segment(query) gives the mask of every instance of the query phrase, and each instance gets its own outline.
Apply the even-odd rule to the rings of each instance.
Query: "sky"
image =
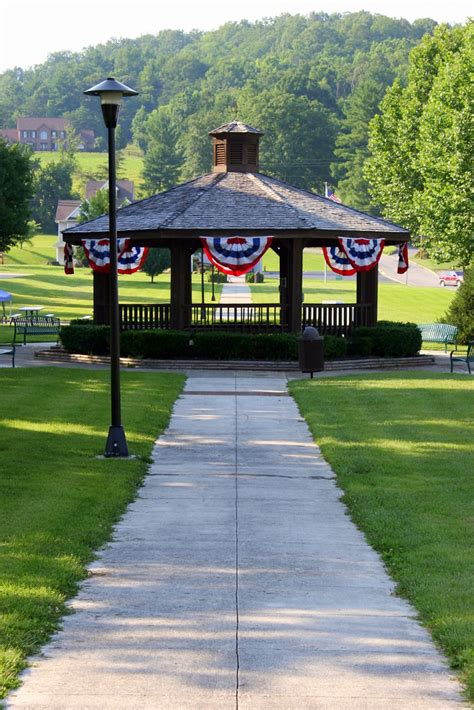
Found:
[[[50,53],[67,50],[75,51],[104,42],[112,38],[135,38],[148,33],[154,34],[165,28],[189,30],[194,29],[208,30],[217,28],[226,22],[247,19],[252,21],[285,13],[296,14],[307,14],[311,12],[352,12],[364,10],[393,17],[402,17],[412,21],[418,18],[429,17],[439,22],[462,23],[470,16],[474,16],[474,0],[373,0],[290,0],[240,0],[236,3],[218,0],[140,0],[125,3],[118,0],[56,0],[47,2],[43,0],[0,0],[0,72],[16,66],[27,68],[44,62]]]

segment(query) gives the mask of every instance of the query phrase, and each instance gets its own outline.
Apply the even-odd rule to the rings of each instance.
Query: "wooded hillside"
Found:
[[[165,31],[137,39],[112,41],[77,53],[64,52],[51,55],[45,63],[28,70],[16,69],[0,74],[0,126],[12,128],[18,115],[67,116],[76,128],[92,128],[105,145],[101,111],[82,92],[107,76],[114,76],[141,92],[139,97],[125,101],[120,118],[119,145],[123,146],[133,140],[145,150],[145,184],[149,193],[165,189],[177,181],[209,171],[211,154],[207,131],[236,117],[265,131],[261,156],[261,171],[321,192],[325,180],[336,186],[343,200],[362,209],[369,209],[369,198],[361,167],[367,155],[367,126],[387,88],[397,78],[405,83],[409,52],[436,23],[428,19],[409,22],[363,12],[347,14],[286,15],[253,23],[245,21],[227,24],[212,32]]]

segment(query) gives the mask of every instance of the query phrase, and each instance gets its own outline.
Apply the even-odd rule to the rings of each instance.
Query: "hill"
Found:
[[[409,53],[425,33],[432,31],[436,23],[428,19],[411,22],[363,12],[342,14],[313,13],[307,16],[287,14],[253,23],[245,21],[229,23],[212,32],[165,31],[135,39],[113,40],[78,53],[66,52],[52,54],[45,63],[28,70],[16,69],[0,74],[0,126],[13,126],[16,115],[66,115],[76,128],[92,128],[99,137],[99,146],[106,146],[100,110],[81,92],[110,74],[140,91],[140,95],[123,103],[117,139],[120,148],[132,140],[152,156],[144,186],[151,192],[166,188],[177,180],[192,177],[209,169],[210,153],[207,131],[237,116],[243,121],[257,126],[266,133],[260,162],[263,172],[321,191],[325,180],[338,185],[342,197],[361,209],[370,207],[360,168],[366,155],[367,126],[388,86],[399,76],[404,81]]]

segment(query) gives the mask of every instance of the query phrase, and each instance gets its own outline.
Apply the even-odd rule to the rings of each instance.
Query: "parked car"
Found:
[[[439,285],[442,287],[448,286],[452,286],[459,287],[463,281],[464,276],[462,271],[456,271],[451,271],[443,272],[439,274]]]

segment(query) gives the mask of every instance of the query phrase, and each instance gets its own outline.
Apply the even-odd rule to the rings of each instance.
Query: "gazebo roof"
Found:
[[[117,226],[119,235],[140,238],[158,236],[203,236],[239,234],[243,236],[266,234],[313,236],[319,238],[339,236],[384,237],[388,240],[407,241],[410,233],[400,226],[327,199],[311,192],[259,173],[224,172],[204,175],[146,199],[131,204],[117,211]],[[66,230],[64,235],[68,241],[74,242],[82,238],[99,238],[108,233],[108,216],[104,215]]]

